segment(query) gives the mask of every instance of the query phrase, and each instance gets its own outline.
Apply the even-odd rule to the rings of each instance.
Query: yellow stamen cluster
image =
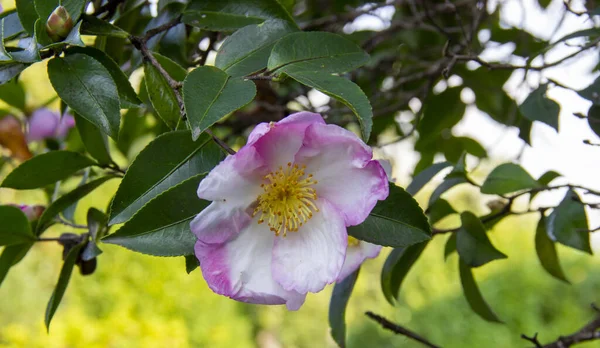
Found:
[[[351,236],[348,236],[348,247],[355,247],[359,246],[360,241],[357,239]]]
[[[264,193],[260,195],[257,200],[258,204],[254,210],[253,216],[255,216],[260,212],[258,223],[260,224],[266,221],[271,230],[277,236],[281,235],[286,236],[288,232],[297,232],[302,225],[312,218],[314,212],[319,211],[314,202],[317,198],[317,194],[314,188],[310,187],[318,183],[311,174],[305,175],[306,166],[293,165],[290,161],[285,168],[281,167],[276,171],[270,173],[263,178],[268,182],[262,185]]]

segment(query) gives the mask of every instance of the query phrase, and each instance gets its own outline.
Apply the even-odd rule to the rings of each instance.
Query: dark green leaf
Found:
[[[236,77],[245,76],[260,70],[266,67],[271,51],[277,40],[289,33],[297,30],[297,27],[284,20],[268,20],[263,23],[256,25],[250,25],[239,30],[227,38],[220,47],[216,57],[215,64],[217,68],[221,69],[231,76]]]
[[[149,201],[170,188],[190,178],[194,175],[207,173],[223,159],[223,154],[217,146],[208,135],[204,134],[196,141],[192,141],[189,131],[177,131],[164,134],[158,137],[145,148],[135,159],[127,171],[112,202],[110,214],[110,225],[127,221]]]
[[[495,194],[500,195],[518,191],[536,188],[541,186],[527,171],[517,164],[511,163],[506,163],[496,167],[487,177],[481,188],[481,192],[487,194]]]
[[[117,88],[120,101],[120,107],[123,108],[139,107],[142,103],[131,85],[127,77],[119,67],[116,62],[103,52],[102,51],[92,47],[73,47],[68,50],[69,54],[78,53],[88,55],[102,64],[110,74]]]
[[[201,133],[225,116],[251,102],[256,94],[256,88],[253,82],[239,78],[232,78],[218,68],[207,66],[202,66],[189,73],[184,82],[183,87],[183,94],[185,107],[192,132],[193,139],[197,139]]]
[[[451,179],[454,178],[462,178],[466,179],[468,178],[467,174],[468,174],[466,162],[466,154],[467,153],[463,152],[462,153],[458,158],[452,170],[445,178],[445,180]]]
[[[462,177],[457,177],[455,178],[447,179],[442,182],[433,192],[430,197],[428,205],[430,207],[440,198],[442,194],[455,186],[465,183],[468,183],[466,179]]]
[[[587,118],[588,123],[590,128],[596,135],[600,136],[600,106],[593,104],[588,111]]]
[[[11,51],[10,55],[12,56],[13,60],[18,62],[25,63],[34,63],[40,61],[41,59],[39,52],[38,44],[37,39],[37,35],[34,35],[34,37],[30,39],[27,39],[27,41],[23,40],[28,45],[24,49],[16,51]]]
[[[11,10],[0,13],[0,18],[4,19],[4,39],[9,40],[17,37],[25,31],[24,27],[21,23],[18,13],[14,10]]]
[[[116,26],[106,21],[99,19],[94,16],[83,14],[82,18],[83,22],[81,28],[81,33],[85,35],[109,36],[114,37],[122,38],[126,38],[130,35],[127,32]]]
[[[538,178],[538,182],[542,187],[547,186],[555,179],[562,176],[561,174],[555,171],[551,170],[546,172],[543,175]],[[539,192],[540,191],[536,192],[532,192],[530,195],[530,201],[534,199],[534,198]]]
[[[444,250],[444,260],[448,260],[447,259],[452,253],[456,251],[456,247],[457,233],[451,233],[451,235],[446,242]]]
[[[453,165],[449,162],[440,162],[434,164],[423,170],[416,175],[413,179],[410,184],[406,189],[408,193],[414,196],[437,174],[442,170]]]
[[[94,125],[76,113],[74,115],[76,122],[76,126],[81,137],[81,139],[89,154],[97,160],[102,165],[106,165],[112,163],[112,160],[109,152],[107,135],[103,133]]]
[[[145,62],[144,65],[145,83],[149,98],[157,114],[171,130],[175,129],[181,117],[179,103],[174,91],[160,71],[149,62]]]
[[[23,27],[29,34],[31,36],[33,36],[34,32],[35,23],[38,18],[38,14],[35,9],[34,1],[28,0],[17,0],[15,1],[17,12],[18,12],[18,16]]]
[[[0,85],[5,83],[11,80],[28,66],[28,64],[18,63],[8,63],[4,64],[0,64]]]
[[[4,45],[4,33],[5,19],[3,18],[1,19],[0,20],[0,63],[5,62],[11,62],[13,61],[13,57],[8,53]]]
[[[21,110],[25,110],[25,92],[23,88],[19,82],[15,79],[8,83],[0,85],[0,98],[8,104],[13,106]]]
[[[68,221],[73,222],[75,222],[75,213],[77,208],[78,202],[76,201],[68,207],[62,211],[61,215]],[[78,185],[78,187],[86,184],[89,178],[90,168],[86,168],[84,172],[82,177]]]
[[[507,256],[495,248],[489,240],[483,225],[477,216],[470,212],[463,212],[461,215],[462,226],[457,233],[456,247],[462,261],[471,267],[479,267],[493,260],[506,258]]]
[[[274,46],[268,61],[268,70],[278,74],[285,73],[289,74],[294,72],[309,71],[321,74],[342,73],[352,70],[366,63],[370,56],[353,42],[339,35],[325,32],[300,32],[290,34],[279,40]]]
[[[222,31],[233,30],[245,27],[250,25],[263,23],[264,19],[257,17],[248,16],[207,11],[187,11],[183,14],[182,23],[203,29],[215,31]]]
[[[423,103],[423,116],[417,127],[419,135],[415,148],[420,152],[426,149],[434,151],[439,151],[439,143],[445,139],[452,129],[462,118],[465,112],[466,106],[461,100],[460,95],[463,87],[449,88],[439,94],[435,94],[431,93]]]
[[[87,261],[91,260],[96,257],[103,252],[98,248],[97,243],[104,235],[105,230],[108,221],[108,217],[102,212],[94,208],[89,208],[87,215],[87,220],[88,232],[90,235],[91,239],[86,245],[83,251],[81,256],[82,260]]]
[[[80,30],[81,32],[81,26],[82,22],[78,22],[69,33],[67,37],[63,40],[58,42],[52,42],[52,40],[49,40],[49,43],[44,46],[44,48],[59,48],[64,47],[68,45],[73,46],[85,47],[86,45],[82,40]],[[36,24],[36,30],[39,26],[40,30],[36,31],[36,36],[39,33],[44,33],[44,35],[47,35],[45,27],[41,21],[37,21]],[[43,40],[38,40],[42,43]]]
[[[39,188],[67,178],[78,171],[95,164],[92,160],[78,153],[67,151],[51,151],[46,153],[36,156],[23,163],[12,171],[9,174],[2,183],[1,187],[5,187],[17,189],[30,189]]]
[[[329,308],[329,320],[330,332],[332,337],[339,347],[345,347],[346,330],[345,315],[348,302],[359,274],[360,268],[359,268],[340,282],[335,284],[331,297]]]
[[[463,290],[466,300],[473,311],[486,321],[502,323],[502,322],[491,309],[483,297],[474,279],[471,268],[459,259],[459,271]]]
[[[114,139],[118,138],[120,120],[119,103],[119,98],[116,85],[107,69],[99,62],[93,58],[84,54],[77,53],[60,58],[56,57],[48,61],[48,72],[51,83],[62,100],[77,113],[95,125],[103,132]]]
[[[357,117],[360,125],[363,140],[367,142],[370,136],[372,125],[372,109],[369,100],[365,95],[358,85],[347,79],[337,76],[327,74],[322,72],[304,71],[296,71],[292,72],[288,72],[291,77],[303,84],[316,89],[341,102],[350,108]]]
[[[186,272],[189,274],[197,268],[199,267],[199,262],[196,256],[194,255],[185,255],[184,258],[185,258]]]
[[[36,239],[31,230],[30,224],[25,214],[19,208],[12,206],[0,206],[0,246],[19,244],[31,242]]]
[[[391,183],[389,187],[390,193],[388,197],[385,201],[379,201],[372,211],[368,218],[361,225],[348,227],[348,233],[355,238],[379,245],[395,247],[403,247],[419,243],[430,239],[431,230],[426,217],[416,201],[405,191],[401,188]]]
[[[425,248],[428,242],[424,242],[406,247],[396,248],[390,253],[383,266],[381,276],[381,283],[382,291],[386,299],[390,304],[394,305],[394,301],[398,299],[398,297],[401,285],[406,276]]]
[[[62,299],[68,285],[72,272],[81,250],[84,244],[78,244],[69,251],[63,263],[57,284],[48,303],[45,316],[45,324],[48,331],[50,323]]]
[[[561,267],[555,245],[550,239],[547,234],[546,227],[546,220],[543,214],[536,229],[535,244],[536,252],[542,266],[548,273],[554,277],[567,283],[569,283]]]
[[[539,5],[544,9],[545,9],[549,6],[552,1],[553,0],[538,0]]]
[[[595,79],[593,83],[584,89],[577,92],[580,96],[594,103],[594,105],[600,105],[600,77]],[[597,30],[599,29],[595,29],[593,30]]]
[[[173,187],[157,196],[145,205],[128,221],[116,232],[104,238],[102,242],[120,245],[131,250],[146,254],[158,256],[181,256],[194,254],[194,246],[196,242],[196,238],[190,230],[190,221],[210,203],[200,199],[195,195],[199,184],[205,175],[196,175],[178,185]]]
[[[548,84],[542,84],[537,89],[530,93],[526,99],[519,107],[520,110],[524,117],[532,121],[539,121],[548,125],[558,131],[558,119],[560,111],[560,105],[556,102],[546,96]]]
[[[68,207],[88,194],[107,181],[114,178],[114,176],[105,176],[78,187],[70,192],[61,197],[48,206],[46,210],[43,213],[38,222],[36,229],[36,233],[38,236],[53,223],[54,218]]]
[[[549,237],[554,241],[573,248],[587,252],[592,254],[590,243],[590,233],[586,213],[583,205],[579,197],[575,191],[569,190],[562,201],[553,211],[547,220],[547,232]]]
[[[187,75],[187,71],[181,66],[177,63],[170,59],[157,53],[154,53],[154,56],[159,63],[170,76],[170,77],[179,82],[183,82]]]
[[[18,263],[26,254],[30,250],[34,243],[26,243],[24,244],[20,244],[8,246],[4,248],[0,257],[0,287],[9,271],[11,267]]]
[[[427,213],[429,217],[430,224],[432,225],[438,222],[449,215],[456,214],[457,212],[450,204],[449,202],[444,199],[438,199],[433,205],[428,208]]]

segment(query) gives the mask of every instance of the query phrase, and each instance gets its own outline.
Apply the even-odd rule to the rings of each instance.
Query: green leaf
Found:
[[[11,80],[27,67],[28,67],[28,64],[19,63],[15,62],[15,63],[0,64],[0,85],[5,83]]]
[[[118,27],[108,22],[91,15],[83,14],[82,17],[83,22],[81,28],[81,33],[85,35],[107,36],[121,38],[128,38],[129,34],[125,31]]]
[[[4,40],[10,40],[15,38],[22,34],[25,30],[23,26],[20,21],[18,13],[14,10],[11,10],[0,13],[0,17],[4,20]]]
[[[581,96],[581,97],[590,101],[595,105],[600,105],[600,77],[595,79],[593,83],[584,89],[576,92]],[[599,29],[595,28],[592,30],[599,31],[597,30]]]
[[[416,175],[406,189],[408,193],[414,196],[436,175],[441,171],[446,168],[453,165],[449,162],[440,162],[434,164],[423,170]]]
[[[586,213],[580,198],[575,191],[569,190],[562,201],[553,211],[547,219],[547,233],[551,240],[576,249],[592,254],[590,243],[590,233]]]
[[[78,244],[70,250],[65,258],[59,277],[58,281],[46,308],[45,320],[45,324],[48,331],[52,319],[63,297],[71,277],[72,272],[81,250],[84,244]]]
[[[34,243],[27,243],[21,244],[11,245],[4,248],[0,257],[0,287],[11,267],[18,263],[27,253],[30,250]]]
[[[68,50],[68,54],[76,54],[78,53],[87,55],[99,62],[104,66],[111,76],[116,85],[119,96],[121,108],[126,108],[139,107],[142,103],[131,85],[128,78],[119,67],[116,62],[102,51],[92,47],[73,47]]]
[[[561,174],[555,171],[551,170],[546,172],[541,176],[537,179],[538,182],[542,187],[547,186],[554,180],[557,178],[562,176]],[[531,202],[534,198],[540,191],[536,192],[532,192],[530,195],[530,200]]]
[[[59,214],[74,203],[93,191],[108,180],[115,178],[114,176],[105,176],[78,187],[70,192],[59,198],[47,207],[38,221],[36,229],[36,233],[38,236],[53,223],[53,219]]]
[[[430,239],[431,232],[429,224],[426,217],[416,201],[405,191],[401,188],[391,183],[389,189],[389,197],[384,201],[379,201],[372,211],[368,218],[360,225],[348,227],[348,234],[358,239],[379,245],[395,247],[403,247],[419,243]]]
[[[297,27],[287,21],[281,20],[268,20],[263,23],[256,25],[249,25],[239,30],[227,38],[220,47],[215,60],[215,66],[224,71],[231,76],[238,77],[249,75],[266,67],[271,51],[277,40],[287,34],[297,30]]]
[[[189,274],[197,268],[199,267],[199,262],[196,256],[194,255],[185,255],[184,258],[185,258],[185,262],[186,270],[187,274]]]
[[[86,245],[83,251],[81,256],[82,260],[87,261],[91,260],[101,254],[103,252],[98,248],[97,243],[104,235],[105,230],[108,221],[108,217],[102,212],[94,208],[89,208],[87,215],[87,221],[88,231],[90,235],[91,239]]]
[[[372,109],[369,100],[365,95],[358,85],[347,79],[338,76],[330,75],[321,72],[305,71],[288,72],[292,78],[303,84],[318,90],[348,106],[357,117],[360,125],[362,137],[366,143],[369,139],[372,127]]]
[[[13,57],[8,53],[4,45],[4,36],[5,18],[0,19],[0,63],[3,62],[9,62],[13,61]]]
[[[487,194],[495,194],[500,195],[534,188],[541,187],[540,183],[537,181],[524,169],[520,165],[512,163],[506,163],[496,167],[488,176],[481,187],[481,192]]]
[[[463,177],[454,177],[456,178],[445,179],[433,192],[430,197],[428,205],[430,207],[440,198],[442,194],[454,187],[461,184],[467,183],[467,180]]]
[[[179,82],[183,82],[187,75],[187,70],[169,58],[159,54],[160,53],[153,53],[154,56],[159,63],[170,76],[175,80]]]
[[[418,123],[417,128],[419,134],[419,138],[414,147],[419,151],[428,150],[437,152],[440,150],[439,143],[444,141],[443,134],[451,134],[451,129],[462,119],[465,112],[466,106],[461,100],[460,95],[463,87],[449,88],[439,94],[430,94],[423,103],[423,113],[422,120]]]
[[[257,17],[239,15],[207,11],[192,11],[188,12],[185,12],[182,17],[182,22],[188,25],[207,30],[218,31],[236,30],[250,25],[263,23],[264,19]]]
[[[195,175],[208,173],[213,168],[224,158],[223,154],[218,145],[214,143],[208,135],[204,134],[196,142],[192,141],[189,131],[176,131],[161,135],[149,144],[135,159],[127,171],[112,202],[110,214],[110,225],[124,222],[128,220],[148,202],[171,187],[184,181]]]
[[[396,248],[391,251],[383,266],[381,276],[381,285],[382,291],[387,301],[392,305],[394,305],[394,301],[398,299],[398,297],[401,285],[406,276],[425,248],[428,242],[425,242],[406,247]]]
[[[550,4],[553,1],[551,0],[538,0],[539,5],[544,9],[548,9],[547,8]]]
[[[273,48],[268,63],[268,70],[278,74],[285,73],[289,74],[295,72],[310,71],[321,74],[342,73],[350,71],[366,63],[369,59],[369,55],[353,42],[337,34],[322,32],[299,32],[289,34],[277,42]]]
[[[456,214],[457,212],[450,204],[447,200],[443,199],[438,199],[433,205],[428,208],[427,213],[429,216],[429,221],[431,225],[432,225],[438,222],[449,215]]]
[[[342,348],[346,346],[345,342],[346,336],[346,327],[345,318],[346,308],[354,287],[359,274],[360,268],[359,268],[340,282],[335,284],[331,297],[329,308],[329,319],[330,333],[334,341]]]
[[[148,96],[157,114],[171,130],[175,129],[181,117],[179,103],[174,91],[160,71],[149,62],[145,62],[144,65],[145,84],[148,94]]]
[[[472,310],[482,318],[487,321],[493,322],[502,323],[486,302],[481,293],[474,279],[471,268],[465,263],[459,260],[459,270],[461,282],[464,294],[467,301]]]
[[[462,152],[457,159],[455,164],[452,170],[445,178],[445,180],[447,180],[453,178],[461,178],[468,179],[468,174],[466,162],[466,153]]]
[[[197,139],[201,133],[225,116],[232,112],[241,108],[252,101],[256,93],[256,87],[252,81],[235,78],[230,77],[224,72],[217,68],[209,66],[202,66],[189,73],[184,82],[183,87],[183,95],[185,107],[190,125],[192,129],[192,135],[193,139]]]
[[[107,165],[113,163],[109,152],[107,135],[103,133],[94,125],[76,113],[73,114],[76,122],[76,126],[80,135],[82,141],[89,154],[97,160],[100,165]]]
[[[600,136],[600,106],[598,105],[593,104],[588,111],[587,117],[587,121],[591,130],[597,135]]]
[[[19,208],[12,206],[0,206],[0,221],[2,222],[0,225],[0,246],[19,244],[35,241],[35,237],[31,230],[30,224],[26,216]]]
[[[45,186],[67,178],[78,171],[85,168],[96,164],[94,161],[78,153],[67,151],[52,151],[36,156],[24,162],[7,175],[1,186],[16,189],[33,189]]]
[[[569,283],[561,267],[555,245],[550,239],[547,234],[545,217],[542,215],[536,229],[535,244],[536,252],[542,266],[548,273],[554,277],[567,283]]]
[[[495,248],[489,240],[483,225],[477,216],[470,212],[463,212],[461,215],[462,226],[457,233],[456,247],[462,261],[470,267],[479,267],[493,260],[506,258],[507,256]]]
[[[558,119],[560,111],[560,105],[556,102],[546,96],[546,93],[548,86],[547,84],[541,84],[537,89],[530,93],[526,99],[519,107],[522,114],[528,119],[532,121],[539,121],[548,125],[555,129],[558,133]]]
[[[15,79],[8,83],[0,85],[0,97],[4,102],[21,110],[25,110],[25,92],[21,84]]]
[[[451,233],[451,235],[446,242],[444,250],[444,260],[448,260],[447,259],[452,253],[456,251],[456,246],[457,234],[455,233]]]
[[[54,10],[60,5],[64,6],[72,19],[73,23],[77,23],[81,14],[83,11],[86,0],[32,0],[35,4],[35,8],[38,14],[40,19],[45,23]]]
[[[38,42],[44,46],[44,49],[53,48],[61,49],[68,45],[73,46],[85,47],[86,46],[81,37],[81,26],[82,22],[78,22],[69,33],[67,37],[63,41],[54,42],[47,34],[45,25],[42,21],[38,20],[36,23],[36,35],[39,39]]]
[[[120,120],[119,103],[119,98],[116,85],[107,69],[99,62],[93,58],[84,54],[77,53],[60,58],[56,57],[48,61],[48,72],[51,83],[62,100],[77,113],[95,125],[103,132],[116,140],[118,136]]]
[[[34,37],[28,40],[27,47],[24,47],[24,49],[17,51],[11,51],[10,55],[11,55],[14,60],[15,61],[23,63],[34,63],[40,61],[41,59],[39,52],[38,44],[37,39],[37,35],[34,34]],[[3,34],[6,36],[6,33]]]
[[[19,18],[23,28],[28,32],[30,36],[33,36],[34,34],[35,23],[38,18],[38,14],[35,9],[34,1],[28,0],[16,0],[15,3]]]
[[[196,238],[190,230],[190,221],[210,203],[200,199],[195,195],[199,184],[205,175],[194,176],[178,185],[173,187],[157,196],[145,205],[128,221],[117,231],[103,239],[104,243],[116,244],[137,252],[158,256],[181,256],[194,254],[194,246],[196,242]]]

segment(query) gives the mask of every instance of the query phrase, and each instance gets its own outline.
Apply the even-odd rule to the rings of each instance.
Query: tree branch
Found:
[[[368,311],[364,314],[379,324],[384,328],[389,330],[397,334],[403,335],[414,340],[419,342],[428,347],[433,348],[440,348],[440,347],[430,342],[421,336],[403,327],[388,320],[383,317],[373,313],[373,312]]]
[[[520,336],[524,339],[534,343],[536,348],[567,348],[577,344],[600,339],[600,313],[598,312],[598,308],[593,305],[592,306],[596,312],[596,317],[578,331],[568,336],[560,336],[556,341],[543,345],[537,340],[537,333],[532,337],[528,337],[525,335]]]

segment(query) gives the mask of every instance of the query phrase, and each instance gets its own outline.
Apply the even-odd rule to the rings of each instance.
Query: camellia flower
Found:
[[[62,139],[67,135],[69,131],[76,124],[72,115],[66,114],[61,118],[59,114],[43,107],[34,112],[29,120],[29,130],[27,136],[27,141],[29,142],[43,140],[49,138]]]
[[[319,114],[302,112],[291,115],[276,123],[261,123],[252,131],[245,146],[214,168],[199,185],[198,194],[200,198],[213,202],[191,222],[191,228],[198,240],[194,249],[205,279],[213,291],[239,301],[261,304],[286,304],[288,309],[295,310],[302,306],[307,292],[317,292],[340,277],[347,252],[348,238],[346,227],[362,223],[378,201],[388,196],[388,184],[385,172],[379,163],[372,159],[372,150],[353,133],[335,125],[327,125]],[[356,260],[375,254],[352,239],[348,255],[360,252],[346,262],[351,273],[357,267]]]

